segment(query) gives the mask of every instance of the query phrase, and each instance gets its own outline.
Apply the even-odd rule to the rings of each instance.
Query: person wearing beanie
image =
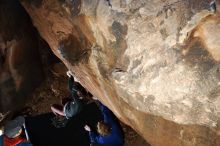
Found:
[[[68,83],[68,87],[71,93],[71,97],[67,98],[63,98],[61,102],[62,104],[63,105],[57,104],[53,104],[51,107],[52,112],[57,116],[66,117],[66,119],[68,119],[74,116],[79,113],[82,109],[87,99],[85,99],[88,95],[86,94],[90,94],[80,85],[79,81],[78,83],[75,77],[75,80],[71,71],[68,71],[67,74],[68,78],[69,76]]]
[[[24,117],[20,116],[12,120],[7,122],[4,127],[0,130],[0,146],[32,146],[32,144],[25,138],[21,136],[23,131],[22,127],[25,123],[25,121]]]

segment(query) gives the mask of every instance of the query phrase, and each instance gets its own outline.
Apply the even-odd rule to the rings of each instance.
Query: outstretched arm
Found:
[[[72,92],[72,88],[73,89],[75,85],[75,81],[73,76],[71,72],[72,71],[67,71],[67,73],[66,73],[69,78],[68,81],[68,87],[71,92]]]
[[[91,128],[87,125],[85,125],[84,129],[89,132],[90,142],[94,144],[103,144],[103,141],[101,137],[100,138],[100,134],[99,136],[96,132],[91,131]]]
[[[73,76],[70,76],[68,80],[68,87],[72,95],[72,97],[78,97],[78,93],[77,95],[78,89],[78,83],[76,82],[75,81]]]
[[[90,138],[90,142],[94,144],[104,144],[103,138],[95,132],[91,131],[89,133]]]
[[[94,131],[89,131],[90,142],[93,143],[97,143],[97,137],[98,137],[97,133],[93,132]]]
[[[74,85],[74,80],[73,76],[70,76],[68,80],[68,87],[70,91],[72,91],[73,83]]]

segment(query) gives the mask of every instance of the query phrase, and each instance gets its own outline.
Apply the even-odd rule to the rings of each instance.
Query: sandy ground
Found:
[[[55,103],[59,103],[60,99],[69,95],[69,92],[67,88],[67,77],[65,73],[66,71],[64,68],[60,73],[60,67],[54,66],[49,72],[46,78],[46,80],[42,83],[40,87],[36,89],[32,95],[28,98],[30,99],[27,104],[25,109],[23,110],[26,114],[33,115],[37,115],[45,113],[51,112],[50,107],[50,105]],[[144,139],[128,126],[122,124],[125,135],[125,145],[123,146],[150,146],[150,145],[146,143]],[[55,69],[59,67],[59,70]]]

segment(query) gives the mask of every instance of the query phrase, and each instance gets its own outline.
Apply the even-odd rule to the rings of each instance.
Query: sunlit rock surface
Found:
[[[0,121],[9,113],[23,105],[26,97],[35,87],[41,83],[43,76],[42,66],[38,49],[39,47],[39,37],[37,32],[35,28],[34,28],[28,15],[18,1],[12,0],[1,0],[0,3]]]
[[[104,0],[35,0],[31,1],[23,0],[21,2],[31,17],[34,24],[43,38],[47,41],[53,51],[65,64],[68,68],[72,70],[80,81],[92,94],[96,96],[102,101],[124,122],[131,126],[149,142],[152,146],[220,146],[220,68],[219,64],[220,58],[220,15],[218,11],[215,14],[210,11],[210,1],[194,0],[190,1],[186,0],[114,0],[110,1]],[[217,8],[219,8],[220,1],[216,0]]]

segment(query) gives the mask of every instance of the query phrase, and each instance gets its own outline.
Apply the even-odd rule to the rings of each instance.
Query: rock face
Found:
[[[22,3],[31,17],[34,24],[43,38],[47,41],[55,54],[64,62],[67,67],[73,71],[81,82],[92,94],[96,96],[102,101],[123,121],[132,127],[148,141],[153,146],[220,146],[220,67],[219,63],[220,59],[220,12],[213,13],[209,11],[211,1],[187,0],[79,0],[36,0],[30,1],[22,0]],[[218,9],[220,6],[220,0],[215,1]]]
[[[11,111],[19,107],[24,104],[25,98],[36,86],[40,84],[43,78],[43,72],[39,53],[38,49],[39,45],[39,40],[36,29],[32,26],[31,20],[27,14],[24,9],[18,1],[10,0],[1,0],[0,3],[0,113],[3,112],[3,113]],[[0,115],[0,122],[2,117]]]

